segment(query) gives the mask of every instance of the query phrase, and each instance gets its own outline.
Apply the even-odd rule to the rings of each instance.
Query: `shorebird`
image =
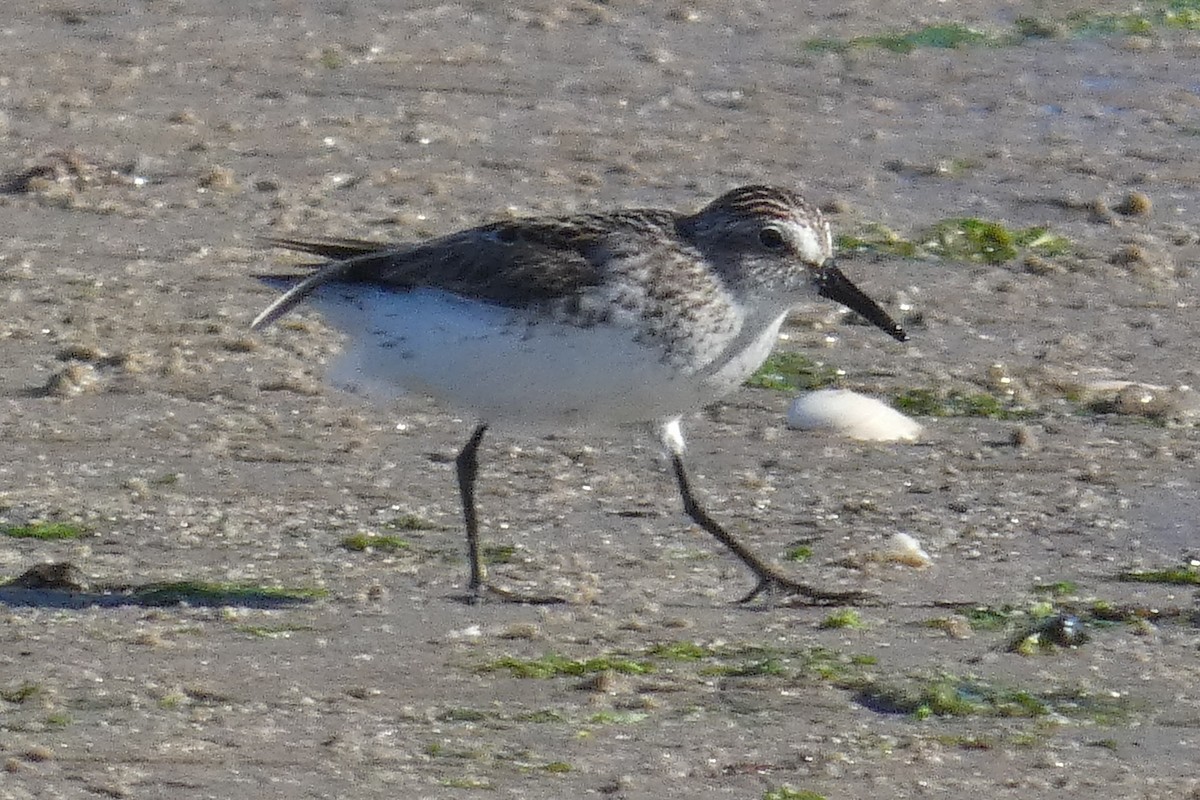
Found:
[[[489,594],[523,602],[538,601],[489,584],[481,558],[475,496],[479,446],[490,425],[505,422],[545,430],[632,424],[656,425],[667,451],[686,515],[730,550],[756,575],[757,583],[741,603],[764,594],[800,595],[818,603],[861,599],[860,592],[827,592],[793,580],[750,550],[707,513],[694,496],[685,468],[681,417],[734,391],[762,364],[774,346],[787,313],[799,303],[820,296],[839,302],[902,342],[907,334],[878,304],[859,290],[835,265],[831,229],[819,210],[790,189],[756,185],[732,189],[692,215],[647,208],[494,222],[423,242],[392,245],[352,240],[271,239],[273,245],[325,258],[308,276],[262,276],[269,284],[291,287],[257,316],[250,327],[262,330],[307,299],[349,340],[335,373],[387,399],[406,391],[424,392],[476,415],[479,421],[455,460],[469,560],[468,599],[478,600]]]

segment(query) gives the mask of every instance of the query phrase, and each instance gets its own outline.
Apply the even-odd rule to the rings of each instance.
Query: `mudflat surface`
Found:
[[[11,4],[0,20],[0,171],[8,176],[0,202],[0,521],[7,530],[48,521],[84,531],[76,540],[0,539],[0,576],[13,579],[41,562],[73,563],[76,591],[0,589],[0,797],[795,797],[1194,798],[1200,722],[1194,588],[1116,580],[1126,571],[1186,566],[1197,553],[1197,474],[1195,305],[1200,205],[1200,34],[1156,22],[1140,32],[1077,34],[1058,3],[834,3],[528,4],[252,3],[193,2]],[[945,218],[980,217],[1019,231],[1041,225],[1070,243],[1050,254],[1027,238],[1002,264],[868,249],[844,252],[843,269],[908,323],[913,341],[903,346],[823,305],[798,310],[782,344],[844,370],[841,385],[889,397],[922,389],[947,402],[919,445],[872,445],[783,429],[788,393],[747,388],[686,424],[695,483],[712,513],[772,560],[808,547],[812,557],[785,565],[812,584],[874,593],[855,628],[827,624],[841,609],[733,604],[752,582],[743,568],[684,520],[655,442],[633,432],[600,437],[496,435],[484,447],[480,507],[500,582],[572,598],[556,608],[458,603],[466,573],[452,459],[473,424],[417,396],[377,409],[324,387],[321,376],[340,342],[310,313],[259,337],[246,326],[272,295],[249,276],[294,264],[255,240],[262,235],[353,236],[403,241],[506,215],[648,205],[693,209],[735,184],[765,181],[795,186],[831,209],[837,232],[880,240],[883,227],[915,242]],[[806,47],[956,23],[1004,37],[1035,16],[1048,35],[955,48]],[[287,606],[265,594],[159,606],[129,586],[179,581],[325,590],[324,597]],[[1008,646],[1055,614],[1076,614],[1088,638],[1077,646]],[[897,531],[917,537],[934,562],[922,570],[879,558]],[[344,545],[359,533],[398,536],[400,550],[359,552]],[[967,414],[982,395],[998,403],[991,417]],[[1088,14],[1129,13],[1121,3],[1098,3]]]

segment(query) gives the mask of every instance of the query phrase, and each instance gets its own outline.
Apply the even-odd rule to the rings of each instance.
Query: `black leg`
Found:
[[[763,561],[713,519],[699,504],[694,496],[679,452],[671,452],[672,464],[685,511],[693,521],[733,552],[758,578],[758,584],[738,602],[745,603],[763,594],[801,595],[819,603],[854,603],[868,599],[869,595],[859,592],[833,592],[818,589],[790,579]]]
[[[476,428],[456,458],[456,468],[467,538],[467,547],[470,573],[466,601],[473,604],[481,602],[487,594],[508,602],[539,605],[565,603],[565,599],[554,596],[529,596],[493,586],[488,582],[479,544],[478,523],[475,500],[475,487],[478,470],[478,448],[488,427],[486,423],[481,423]]]
[[[466,530],[470,575],[468,587],[471,597],[479,598],[486,579],[478,542],[478,526],[475,502],[475,486],[478,469],[477,451],[483,436],[488,426],[484,423],[477,426],[473,433],[456,458],[456,469]]]

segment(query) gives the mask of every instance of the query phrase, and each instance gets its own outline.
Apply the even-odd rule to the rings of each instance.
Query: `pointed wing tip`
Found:
[[[269,307],[258,314],[250,324],[248,330],[256,332],[261,331],[270,325],[276,318],[271,314],[272,308]]]
[[[249,330],[256,332],[262,331],[271,325],[290,310],[291,305],[284,302],[288,297],[285,295],[278,298],[258,314],[250,323]]]
[[[259,240],[269,246],[285,250],[313,255],[331,261],[339,261],[391,249],[392,246],[385,243],[358,239],[340,238],[307,239],[282,236],[260,236]]]
[[[264,274],[255,276],[261,281],[284,292],[251,322],[250,330],[259,331],[269,326],[299,304],[321,285],[346,274],[358,264],[391,252],[386,244],[347,239],[307,240],[283,237],[263,236],[260,240],[275,247],[306,253],[326,259],[325,263],[309,265],[314,270],[305,276]]]
[[[292,298],[293,294],[290,290],[303,280],[303,276],[275,274],[258,274],[252,276],[262,283],[275,289],[280,290],[284,293],[277,297],[253,319],[249,326],[249,331],[262,331],[287,313],[296,303]]]

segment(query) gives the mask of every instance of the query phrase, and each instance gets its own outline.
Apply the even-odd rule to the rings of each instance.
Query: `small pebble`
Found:
[[[1089,204],[1090,218],[1092,222],[1111,224],[1116,224],[1116,218],[1112,210],[1108,205],[1106,201],[1101,198],[1096,198]]]
[[[1148,216],[1152,213],[1153,207],[1153,203],[1148,195],[1139,191],[1133,191],[1128,194],[1120,203],[1113,207],[1114,211],[1127,216]]]
[[[24,752],[23,756],[26,761],[38,763],[43,762],[54,760],[54,754],[52,750],[44,746],[39,745],[35,745]]]
[[[535,640],[544,638],[542,627],[538,624],[533,622],[518,622],[510,625],[499,632],[499,638],[507,640]]]
[[[65,398],[79,395],[98,388],[99,380],[97,370],[92,364],[73,362],[52,375],[44,386],[44,391],[46,395]]]
[[[69,344],[60,349],[56,356],[59,361],[75,361],[94,362],[102,360],[105,356],[104,352],[94,345],[80,344]]]
[[[1062,272],[1063,268],[1054,262],[1032,253],[1026,255],[1023,259],[1023,266],[1026,272],[1036,275],[1047,275]]]
[[[1013,429],[1010,435],[1010,441],[1013,446],[1027,452],[1035,452],[1040,448],[1040,443],[1036,432],[1031,426],[1025,425],[1020,425]]]
[[[233,170],[222,166],[216,166],[200,177],[198,183],[203,188],[219,192],[233,192],[239,188]]]
[[[944,631],[949,637],[957,639],[967,639],[972,637],[974,633],[969,620],[965,617],[961,615],[956,614],[947,617],[934,619],[930,622],[930,626],[935,629]]]

